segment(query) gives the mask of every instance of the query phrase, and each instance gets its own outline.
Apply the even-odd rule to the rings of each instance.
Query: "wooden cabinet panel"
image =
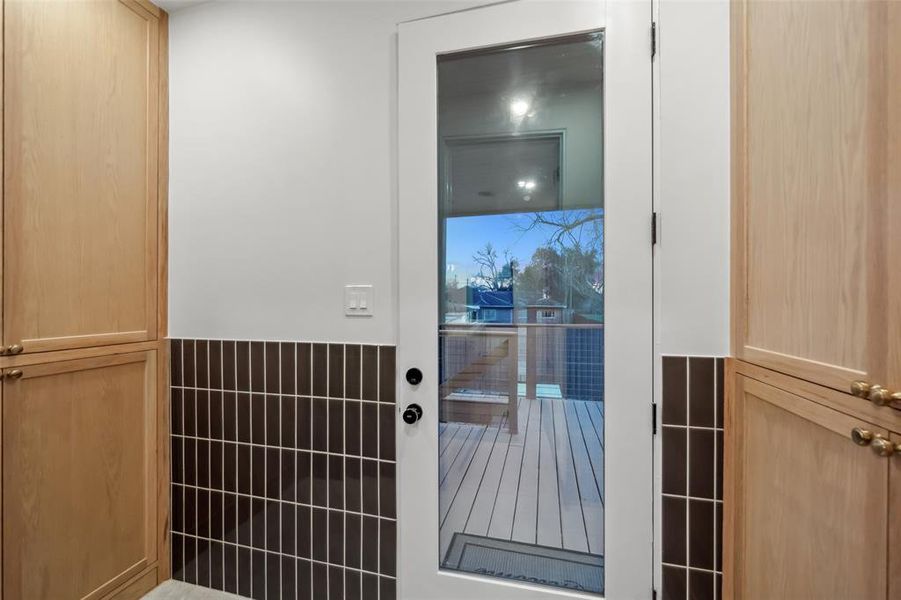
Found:
[[[828,598],[886,598],[888,574],[889,471],[901,457],[885,458],[852,442],[849,435],[855,426],[887,437],[887,430],[785,391],[730,371],[727,407],[725,530],[725,597],[753,600],[767,598],[817,599]]]
[[[23,375],[16,380],[7,375],[3,384],[2,438],[3,442],[3,598],[100,598],[149,566],[157,559],[157,388],[156,351],[142,352],[20,367]]]
[[[833,2],[734,2],[733,7],[733,252],[733,353],[740,358],[844,391],[858,378],[885,385],[890,337],[901,325],[901,303],[888,292],[887,283],[901,287],[901,277],[896,273],[901,243],[896,240],[901,223],[895,167],[901,161],[900,60],[901,3],[840,0]],[[895,346],[895,365],[901,365],[901,347]]]
[[[156,339],[159,134],[159,11],[150,4],[132,0],[44,2],[14,0],[4,3],[3,175],[4,187],[3,240],[3,290],[4,344],[23,344],[25,353]]]

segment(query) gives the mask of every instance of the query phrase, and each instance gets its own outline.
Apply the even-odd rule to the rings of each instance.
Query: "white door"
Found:
[[[651,238],[652,182],[650,0],[631,1],[510,2],[401,24],[399,28],[399,292],[398,390],[405,423],[399,426],[399,597],[406,599],[512,599],[560,597],[650,598],[652,585],[652,297]]]

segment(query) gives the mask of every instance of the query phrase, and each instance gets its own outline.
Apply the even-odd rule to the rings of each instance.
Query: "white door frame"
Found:
[[[604,142],[605,204],[605,414],[605,597],[621,600],[651,597],[653,573],[653,446],[650,412],[653,400],[652,265],[650,218],[652,210],[652,77],[650,47],[651,0],[615,0],[543,1],[521,0],[399,24],[398,65],[398,257],[398,408],[414,402],[425,408],[422,420],[414,426],[398,424],[398,598],[422,600],[480,599],[511,600],[596,596],[438,570],[438,328],[437,75],[437,54],[605,29]],[[410,386],[402,375],[413,365],[423,370],[424,380],[417,386]]]

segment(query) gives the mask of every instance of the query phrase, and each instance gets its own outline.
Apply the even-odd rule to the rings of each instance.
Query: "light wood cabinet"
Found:
[[[896,551],[901,519],[901,454],[885,457],[852,441],[852,430],[901,441],[901,437],[882,426],[836,410],[824,401],[830,394],[819,395],[819,402],[805,396],[789,377],[781,379],[791,390],[781,389],[743,374],[741,363],[731,363],[726,413],[725,582],[724,597],[750,600],[768,598],[816,599],[897,598],[901,557]],[[886,593],[890,582],[895,595]]]
[[[901,391],[901,214],[901,44],[901,3],[884,1],[768,2],[739,0],[733,2],[733,308],[733,356],[846,392],[855,379]]]
[[[168,16],[148,0],[0,0],[0,57],[2,61],[0,151],[0,384],[0,492],[2,496],[0,600],[78,598],[135,598],[169,576],[168,361],[166,299],[168,128]]]
[[[21,345],[26,353],[149,340],[157,338],[160,141],[160,11],[149,3],[130,0],[43,2],[11,0],[4,3],[3,50],[3,346]]]
[[[156,352],[151,351],[26,366],[6,372],[3,384],[3,590],[5,598],[99,598],[155,562],[157,558],[157,381]]]

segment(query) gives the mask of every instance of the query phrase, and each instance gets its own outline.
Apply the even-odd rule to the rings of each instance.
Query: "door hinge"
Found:
[[[657,232],[658,228],[657,221],[658,221],[656,212],[652,212],[651,221],[651,241],[652,245],[656,245],[658,236]]]
[[[656,22],[652,22],[651,27],[651,55],[652,61],[656,57],[657,47],[657,26]]]
[[[652,435],[657,435],[657,403],[652,403]]]

